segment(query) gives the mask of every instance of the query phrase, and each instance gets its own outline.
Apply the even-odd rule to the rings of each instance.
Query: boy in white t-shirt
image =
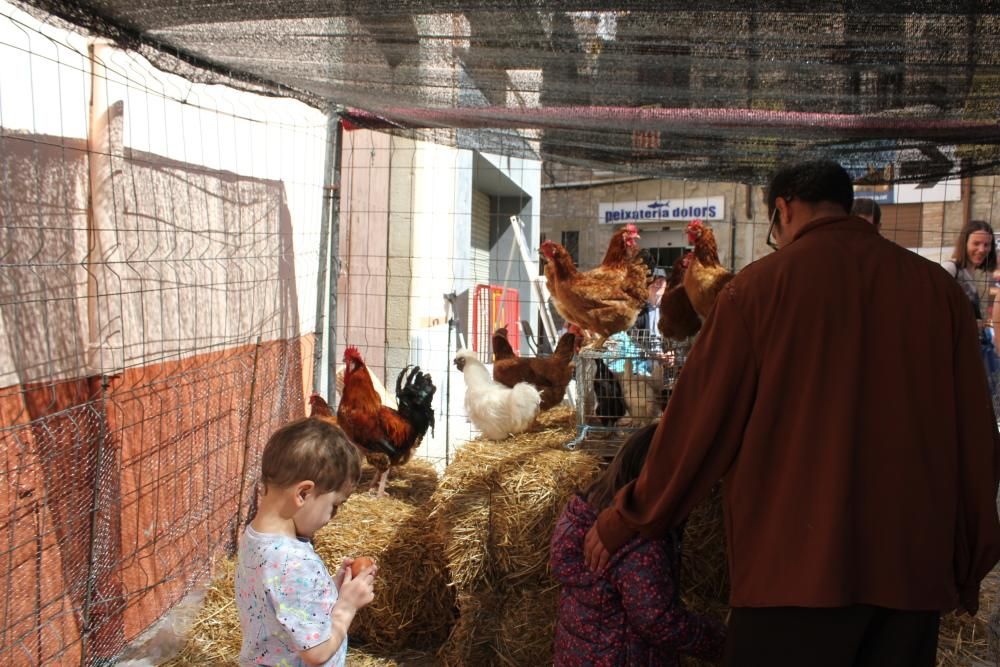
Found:
[[[360,459],[356,449],[338,426],[309,417],[289,424],[274,432],[264,449],[261,465],[261,482],[263,487],[255,517],[247,528],[240,543],[236,576],[236,599],[243,635],[240,665],[294,667],[305,666],[344,667],[347,647],[347,632],[357,611],[373,601],[374,565],[352,579],[350,569],[351,560],[346,558],[333,579],[310,543],[312,535],[332,519],[340,505],[348,498],[360,476]]]

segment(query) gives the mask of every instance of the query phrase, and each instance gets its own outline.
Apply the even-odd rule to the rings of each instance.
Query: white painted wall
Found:
[[[142,191],[136,169],[112,160],[110,198],[101,219],[109,224],[102,231],[103,272],[112,278],[97,285],[118,303],[112,312],[98,312],[100,339],[88,345],[116,348],[94,368],[69,360],[15,360],[8,345],[0,355],[0,386],[18,381],[14,368],[35,367],[31,381],[159,361],[164,354],[176,359],[212,349],[280,337],[290,333],[310,333],[314,329],[318,248],[326,128],[325,115],[301,102],[260,96],[219,86],[199,85],[155,69],[145,59],[98,41],[99,67],[92,67],[88,38],[37,21],[31,16],[0,0],[0,127],[23,143],[50,146],[73,142],[73,150],[65,149],[67,165],[84,160],[80,141],[90,132],[93,70],[98,74],[97,116],[120,103],[124,113],[120,148],[154,155],[158,170],[169,160],[175,184],[187,181],[190,186],[173,188]],[[71,173],[31,174],[40,161],[36,160],[29,167],[4,174],[8,190],[25,191],[15,179],[34,179],[37,188],[83,187],[60,212],[47,211],[46,235],[68,230],[78,238],[47,262],[81,274],[76,292],[64,291],[39,297],[36,321],[44,321],[55,299],[81,311],[79,326],[68,325],[67,317],[48,327],[58,336],[88,338],[86,267],[87,255],[86,181]],[[274,207],[286,207],[291,224],[294,275],[289,275],[281,258],[260,259],[273,289],[273,280],[294,284],[297,309],[282,303],[282,315],[275,312],[276,303],[249,289],[253,277],[234,260],[263,245],[250,234],[237,239],[240,230],[274,229],[262,220],[285,216]],[[268,201],[248,186],[242,194],[217,188],[219,171],[267,181]],[[180,298],[169,310],[193,309],[188,319],[164,316],[158,300],[183,289],[199,295],[189,303]],[[15,336],[11,326],[0,313],[0,337]],[[57,279],[37,274],[40,293]],[[23,206],[10,217],[22,220],[32,213]],[[199,183],[198,169],[205,167],[208,178]],[[290,312],[298,312],[297,323],[283,319]]]
[[[475,155],[472,151],[394,138],[390,190],[390,242],[386,361],[386,381],[392,383],[404,364],[418,364],[433,377],[438,390],[436,396],[437,428],[425,438],[416,454],[440,462],[453,455],[456,447],[476,435],[464,414],[464,379],[451,362],[459,346],[457,329],[449,340],[445,294],[463,292],[473,286],[471,263],[471,218]],[[484,156],[528,194],[529,204],[525,212],[530,244],[538,246],[537,212],[541,167],[540,162]],[[497,262],[499,253],[494,247],[490,264]],[[527,308],[522,308],[522,317],[535,317]]]

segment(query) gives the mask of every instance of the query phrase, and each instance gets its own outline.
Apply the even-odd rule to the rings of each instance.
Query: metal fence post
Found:
[[[326,189],[326,195],[329,199],[330,223],[330,258],[328,331],[327,336],[329,355],[328,359],[327,400],[331,406],[335,404],[336,396],[336,375],[337,357],[336,353],[337,301],[338,281],[340,270],[339,241],[342,150],[343,125],[339,117],[331,114],[331,118],[336,119],[333,135],[328,144],[328,150],[333,152],[333,168],[330,173],[330,185]]]
[[[329,234],[331,214],[331,203],[329,197],[334,178],[333,173],[336,152],[333,148],[339,123],[339,117],[331,111],[327,117],[327,144],[324,168],[323,201],[321,210],[320,231],[316,288],[316,301],[314,335],[314,350],[312,388],[314,392],[320,393],[322,386],[322,378],[326,307],[328,268],[330,248]]]

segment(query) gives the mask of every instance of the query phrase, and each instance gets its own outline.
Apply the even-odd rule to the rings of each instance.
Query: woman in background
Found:
[[[994,312],[996,304],[996,282],[1000,276],[997,270],[997,255],[994,231],[986,221],[972,220],[965,225],[959,234],[951,260],[946,261],[941,264],[960,284],[973,307],[981,332],[980,340],[984,362],[995,406],[997,401],[998,377],[1000,373],[1000,358],[997,354],[994,331]]]

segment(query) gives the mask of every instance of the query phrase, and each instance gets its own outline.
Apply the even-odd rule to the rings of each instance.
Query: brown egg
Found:
[[[374,561],[370,558],[361,556],[363,557],[355,557],[351,566],[352,578],[359,576],[364,571],[374,565]]]

